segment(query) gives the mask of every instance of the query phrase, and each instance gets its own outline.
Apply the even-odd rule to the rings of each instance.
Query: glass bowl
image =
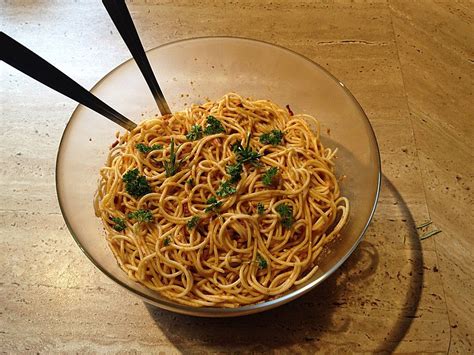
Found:
[[[314,62],[286,48],[250,39],[223,37],[207,37],[179,41],[163,45],[147,52],[148,57],[172,111],[182,110],[194,103],[203,103],[206,98],[217,99],[230,91],[255,99],[268,99],[283,107],[289,103],[294,113],[306,113],[317,117],[321,123],[322,140],[325,145],[339,149],[336,164],[336,175],[346,175],[341,187],[342,193],[350,199],[351,207],[349,220],[338,239],[327,248],[323,256],[319,258],[319,270],[310,281],[275,299],[234,309],[216,308],[195,308],[176,303],[130,280],[119,267],[107,245],[101,221],[94,215],[93,198],[97,186],[99,170],[105,162],[109,147],[115,140],[114,135],[120,127],[81,105],[76,108],[63,134],[57,158],[56,175],[57,192],[61,209],[68,228],[80,248],[99,269],[117,283],[153,305],[178,313],[209,317],[226,317],[256,313],[282,305],[313,289],[337,269],[350,255],[361,240],[373,215],[379,194],[381,173],[379,152],[374,132],[360,105],[342,83]],[[131,119],[137,122],[158,112],[155,102],[134,60],[128,60],[113,70],[95,85],[91,92]]]

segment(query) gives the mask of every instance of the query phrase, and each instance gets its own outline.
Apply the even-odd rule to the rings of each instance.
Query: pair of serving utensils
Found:
[[[60,93],[93,110],[128,130],[134,129],[136,124],[112,108],[65,74],[45,60],[1,31],[0,36],[0,58],[8,64],[34,79]],[[142,45],[130,14],[124,0],[102,0],[103,4],[131,53],[146,81],[152,93],[162,115],[170,114],[171,112],[153,72]]]

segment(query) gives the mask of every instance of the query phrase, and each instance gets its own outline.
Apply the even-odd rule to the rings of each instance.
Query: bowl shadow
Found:
[[[277,308],[262,313],[232,318],[201,318],[175,314],[145,303],[150,316],[172,344],[181,352],[219,352],[223,351],[250,352],[259,352],[277,350],[304,352],[313,352],[327,348],[326,338],[330,335],[343,337],[349,331],[358,331],[351,328],[355,321],[349,312],[338,312],[341,308],[350,307],[350,291],[347,287],[347,281],[361,288],[378,273],[384,273],[380,268],[379,253],[376,245],[364,239],[343,266],[316,288],[296,300]],[[379,352],[393,352],[404,337],[415,317],[421,295],[423,280],[423,260],[420,241],[417,235],[413,218],[402,197],[390,181],[384,176],[383,185],[389,194],[397,199],[402,218],[406,219],[408,236],[413,246],[409,256],[413,261],[413,268],[405,296],[396,319],[387,321],[387,326],[392,325],[384,339],[378,339],[372,350]]]

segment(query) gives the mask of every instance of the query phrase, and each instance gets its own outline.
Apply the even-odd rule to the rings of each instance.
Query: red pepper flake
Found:
[[[287,104],[286,107],[288,111],[290,116],[293,116],[294,114],[292,110],[291,109],[289,104]]]
[[[242,103],[240,101],[237,105],[237,107],[243,108],[244,107]]]
[[[119,141],[117,140],[111,145],[111,149],[118,145]]]
[[[188,145],[189,146],[185,146],[182,150],[181,153],[185,154],[186,153],[190,153],[192,148],[192,147]]]
[[[220,143],[218,138],[214,138],[214,139],[210,141],[211,145],[212,145],[217,148],[220,146]]]

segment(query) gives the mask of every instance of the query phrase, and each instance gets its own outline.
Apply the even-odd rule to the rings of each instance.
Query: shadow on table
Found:
[[[383,175],[383,186],[388,189],[389,194],[396,199],[402,219],[406,220],[407,234],[407,241],[410,245],[409,254],[407,258],[411,261],[411,268],[409,284],[407,288],[403,302],[401,305],[400,313],[395,323],[390,329],[386,338],[380,344],[374,352],[386,352],[393,353],[408,331],[415,317],[421,297],[423,286],[424,271],[423,262],[423,256],[421,242],[416,229],[416,224],[412,215],[402,196],[388,178]]]
[[[339,312],[336,318],[334,312],[346,304],[344,294],[346,290],[346,283],[349,278],[351,283],[363,285],[379,268],[379,254],[375,246],[367,241],[363,241],[341,268],[315,289],[298,299],[280,307],[263,313],[234,318],[215,319],[198,318],[170,313],[150,305],[146,304],[147,309],[157,325],[174,345],[182,352],[219,351],[265,351],[283,348],[306,352],[314,352],[326,345],[324,341],[319,342],[324,335],[330,333],[343,335],[350,329],[352,321],[350,312]],[[421,293],[423,278],[423,260],[413,218],[399,193],[385,177],[384,185],[397,200],[403,216],[406,221],[409,232],[408,238],[412,239],[413,247],[411,258],[414,268],[407,292],[399,315],[388,335],[377,347],[378,352],[393,352],[404,337],[416,313]],[[392,321],[387,318],[387,329]]]

